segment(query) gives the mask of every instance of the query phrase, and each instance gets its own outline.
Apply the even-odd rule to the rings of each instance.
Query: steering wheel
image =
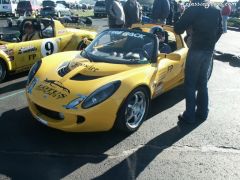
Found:
[[[132,49],[133,54],[134,53],[138,53],[141,57],[146,57],[148,60],[150,57],[147,51],[142,48],[134,48],[136,49]]]

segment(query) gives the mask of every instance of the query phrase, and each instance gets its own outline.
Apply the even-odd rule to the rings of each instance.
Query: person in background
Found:
[[[166,24],[166,20],[169,15],[170,11],[170,5],[169,0],[154,0],[153,4],[152,13],[152,17],[153,23],[157,23],[159,20],[160,24]]]
[[[178,21],[174,24],[174,30],[176,34],[182,34],[186,29],[191,29],[191,44],[187,55],[185,69],[185,78],[184,83],[185,93],[186,107],[185,111],[178,116],[179,121],[190,124],[194,123],[198,120],[203,121],[207,119],[209,111],[208,106],[208,89],[207,85],[208,81],[208,72],[212,58],[216,42],[218,41],[222,34],[222,22],[221,11],[215,7],[211,5],[207,8],[203,6],[191,6],[186,9],[183,14]],[[202,4],[206,2],[203,0],[194,0],[193,3],[197,3]]]
[[[174,16],[174,22],[177,22],[183,13],[185,9],[184,5],[181,0],[177,3],[175,0],[175,7],[174,11],[175,9]]]
[[[136,0],[129,0],[125,3],[124,8],[125,17],[126,21],[125,26],[128,28],[132,26],[132,24],[137,23],[139,23],[141,21],[142,17],[142,8],[138,1]]]
[[[111,26],[115,24],[114,22],[115,22],[114,16],[113,18],[110,13],[110,9],[112,6],[114,0],[105,0],[106,12],[107,12],[108,20],[108,24],[109,28],[113,27]]]
[[[22,38],[22,41],[28,41],[40,39],[39,32],[37,32],[33,26],[33,24],[29,21],[25,22],[25,23],[23,27],[24,31],[24,34]]]
[[[173,24],[174,10],[174,1],[172,0],[170,0],[170,12],[167,18],[167,20],[166,24],[171,25]]]
[[[124,27],[125,23],[125,16],[123,8],[121,3],[120,0],[109,0],[107,7],[109,22],[109,28],[120,28]]]
[[[236,4],[236,14],[238,18],[240,15],[240,0],[238,0],[238,2]]]
[[[225,0],[223,3],[224,6],[223,7],[221,12],[222,16],[223,31],[223,33],[227,33],[227,22],[229,17],[231,13],[231,7],[227,1]]]

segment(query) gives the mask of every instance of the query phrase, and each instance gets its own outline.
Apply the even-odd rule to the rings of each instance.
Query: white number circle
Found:
[[[54,53],[58,52],[58,45],[56,41],[52,39],[46,39],[48,40],[44,40],[42,43],[41,48],[41,53],[43,57],[50,55]]]

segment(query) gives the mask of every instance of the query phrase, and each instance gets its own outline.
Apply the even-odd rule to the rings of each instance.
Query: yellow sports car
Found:
[[[3,81],[7,74],[12,74],[17,73],[23,71],[29,70],[32,65],[38,60],[53,53],[72,50],[76,50],[83,45],[82,41],[85,37],[91,40],[95,38],[97,32],[93,32],[84,30],[65,28],[59,21],[50,19],[43,19],[30,18],[24,20],[18,32],[11,34],[7,32],[0,34],[0,82]],[[21,38],[23,35],[23,26],[26,22],[30,22],[36,30],[39,35],[40,39],[29,41],[21,42]]]
[[[182,36],[173,33],[173,28],[168,26],[163,26],[168,35],[168,43],[173,51],[170,55],[158,52],[158,40],[156,36],[148,32],[152,25],[139,25],[138,30],[128,29],[113,29],[105,30],[96,37],[87,48],[80,52],[76,51],[68,52],[64,52],[49,56],[36,63],[30,71],[28,78],[28,83],[26,89],[26,93],[30,111],[36,119],[47,126],[65,131],[78,132],[107,131],[114,127],[128,132],[132,132],[137,130],[145,119],[148,113],[150,101],[165,92],[183,83],[184,77],[184,68],[186,56],[188,50]]]

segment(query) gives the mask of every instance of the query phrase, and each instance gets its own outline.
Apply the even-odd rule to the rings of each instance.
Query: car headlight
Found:
[[[41,65],[42,61],[40,60],[41,61],[37,61],[31,68],[29,72],[27,81],[27,85],[31,82],[33,78],[39,69]]]
[[[79,97],[73,100],[69,103],[68,104],[63,106],[64,108],[69,109],[77,109],[77,107],[76,106],[80,104],[86,97],[87,96],[80,95]]]
[[[92,107],[104,101],[108,98],[113,95],[120,86],[121,85],[121,81],[115,81],[110,83],[109,83],[101,87],[88,96],[83,102],[82,104],[82,108],[85,109]]]

